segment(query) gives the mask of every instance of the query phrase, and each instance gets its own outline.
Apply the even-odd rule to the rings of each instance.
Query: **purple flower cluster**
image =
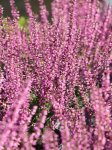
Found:
[[[20,27],[19,22],[20,18],[20,14],[16,7],[14,0],[10,0],[12,18],[3,18],[3,9],[0,5],[0,150],[31,150],[35,149],[56,150],[60,149],[65,150],[112,150],[112,10],[111,6],[98,0],[53,0],[52,5],[52,17],[50,22],[49,19],[49,13],[44,4],[44,0],[39,0],[40,8],[40,13],[37,22],[37,17],[32,10],[29,0],[24,0],[26,11],[29,17],[27,21],[27,25]]]

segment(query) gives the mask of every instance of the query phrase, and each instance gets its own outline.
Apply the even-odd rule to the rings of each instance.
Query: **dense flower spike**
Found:
[[[104,1],[102,2],[98,0],[53,0],[51,5],[52,7],[52,17],[50,21],[48,19],[49,14],[43,0],[39,0],[40,12],[37,19],[32,9],[29,0],[24,0],[26,11],[28,15],[28,19],[21,18],[14,0],[10,0],[12,18],[3,18],[3,9],[0,5],[0,150],[32,150],[36,149],[55,150],[111,150],[112,148],[112,67],[112,8]]]
[[[12,16],[17,19],[18,17],[19,19],[19,13],[16,8],[15,4],[15,0],[10,0],[11,12]]]

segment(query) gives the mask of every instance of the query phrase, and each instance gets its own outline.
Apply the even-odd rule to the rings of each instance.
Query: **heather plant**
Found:
[[[85,2],[77,0],[54,0],[52,3],[52,16],[49,22],[49,13],[44,4],[44,0],[39,0],[40,13],[35,15],[31,7],[29,0],[24,0],[26,11],[28,15],[28,20],[21,16],[15,4],[15,0],[10,0],[12,18],[3,18],[3,9],[0,5],[0,150],[31,150],[35,149],[56,150],[60,149],[65,150],[112,150],[112,84],[112,23],[111,17],[112,15],[112,7],[106,3],[103,3],[97,0],[85,0]]]

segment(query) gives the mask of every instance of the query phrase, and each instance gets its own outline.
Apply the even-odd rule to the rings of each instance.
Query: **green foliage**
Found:
[[[36,112],[32,118],[31,122],[29,126],[29,133],[32,133],[33,131],[34,125],[39,117],[40,113],[42,109],[42,108],[38,106],[39,104],[38,99],[34,91],[32,90],[30,94],[30,110],[35,106],[37,106],[38,107],[36,111]]]
[[[36,112],[32,118],[30,125],[29,132],[30,133],[34,132],[33,131],[34,125],[37,121],[40,115],[43,108],[43,107],[40,107],[39,104],[39,100],[34,91],[32,90],[30,94],[30,109],[31,109],[35,106],[37,106],[38,107]],[[44,104],[44,108],[48,110],[48,113],[47,118],[45,124],[45,126],[49,126],[50,124],[51,118],[53,115],[54,114],[52,106],[50,102],[47,102]]]
[[[50,126],[52,116],[54,115],[54,112],[51,104],[49,103],[44,104],[46,105],[46,109],[48,110],[48,113],[46,121],[45,126],[48,126],[46,127]]]
[[[22,26],[22,28],[26,26],[27,24],[27,19],[25,17],[21,16],[19,20],[19,24],[21,28]]]
[[[82,97],[78,86],[76,86],[75,89],[75,94],[77,98],[79,107],[80,108],[84,107],[83,98]]]
[[[75,108],[75,104],[73,100],[72,99],[69,103],[69,108]]]
[[[7,32],[9,31],[9,27],[7,22],[7,18],[3,18],[2,22],[3,24],[4,29],[5,28]],[[1,25],[1,27],[2,27],[2,26]]]
[[[28,33],[28,19],[22,16],[21,16],[18,23],[19,23],[19,25],[20,29],[21,29],[27,33]]]

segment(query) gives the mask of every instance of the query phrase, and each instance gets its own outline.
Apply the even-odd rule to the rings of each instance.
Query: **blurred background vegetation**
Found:
[[[9,0],[0,0],[0,5],[2,5],[4,9],[4,17],[6,17],[10,16],[11,18],[11,12],[9,2]],[[21,16],[27,17],[26,10],[25,12],[24,0],[15,0],[16,4],[17,7],[20,12]],[[39,4],[38,0],[30,0],[30,1],[32,8],[33,12],[37,14],[38,12],[39,14]],[[47,9],[51,15],[51,2],[54,0],[45,0],[45,4],[47,8]]]
[[[0,6],[1,4],[4,8],[4,17],[10,16],[11,18],[11,10],[10,9],[9,0],[0,0]],[[25,0],[15,0],[16,4],[17,7],[20,12],[21,16],[25,17],[26,19],[27,15],[25,10],[24,1]],[[35,14],[39,13],[39,4],[38,0],[30,0],[30,1],[32,8],[32,9]],[[49,12],[49,18],[51,18],[51,2],[54,0],[44,0],[45,2],[45,6],[46,4],[47,9]],[[106,1],[110,3],[111,4],[112,4],[112,0],[98,0],[101,2]]]

